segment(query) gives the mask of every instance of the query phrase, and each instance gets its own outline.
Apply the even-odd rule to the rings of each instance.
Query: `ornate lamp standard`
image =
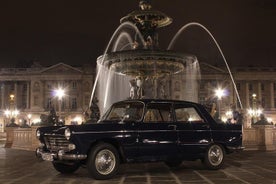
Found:
[[[5,110],[5,115],[9,122],[6,126],[9,126],[14,127],[18,126],[15,122],[15,118],[16,118],[18,114],[19,116],[19,112],[15,107],[14,101],[15,99],[15,95],[11,93],[9,97],[10,106],[9,109]]]
[[[61,118],[61,108],[62,98],[63,98],[65,94],[65,90],[63,89],[59,88],[54,91],[54,96],[58,98],[58,116],[60,120]]]
[[[30,127],[31,125],[31,120],[32,114],[28,114],[27,116],[29,124]]]
[[[218,118],[221,119],[221,111],[220,113],[221,109],[221,100],[224,95],[225,97],[225,93],[224,89],[219,88],[215,90],[215,96],[217,97],[218,103]]]
[[[262,109],[258,108],[257,106],[257,102],[256,97],[258,96],[254,93],[253,95],[252,93],[252,108],[250,108],[248,109],[248,113],[251,118],[251,122],[252,124],[256,123],[256,122],[258,118],[262,113]]]

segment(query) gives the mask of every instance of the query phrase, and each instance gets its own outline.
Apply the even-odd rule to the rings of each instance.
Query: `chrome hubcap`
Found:
[[[209,150],[208,152],[208,156],[209,160],[212,165],[217,166],[222,162],[223,158],[223,152],[221,147],[217,145],[212,145]]]
[[[97,153],[95,161],[96,170],[101,174],[103,175],[107,175],[111,173],[114,169],[116,164],[116,160],[115,156],[110,150],[106,149],[104,149]]]

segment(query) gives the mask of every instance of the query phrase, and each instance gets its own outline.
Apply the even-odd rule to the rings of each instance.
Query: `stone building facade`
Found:
[[[59,63],[49,67],[13,68],[4,68],[0,69],[0,131],[4,131],[4,126],[10,122],[11,114],[6,114],[7,110],[19,110],[15,123],[20,124],[24,120],[31,124],[39,121],[42,114],[48,115],[52,108],[56,111],[57,115],[63,119],[66,124],[77,123],[81,123],[84,119],[83,113],[87,110],[90,100],[93,83],[95,75],[95,71],[92,66],[78,67],[74,67],[63,63]],[[219,109],[222,118],[228,118],[229,114],[227,114],[230,110],[237,109],[243,112],[246,127],[250,127],[251,118],[247,111],[255,105],[255,108],[260,108],[270,122],[276,122],[276,68],[266,67],[248,67],[232,68],[232,74],[235,81],[234,85],[228,71],[225,68],[217,67],[201,62],[200,67],[201,74],[200,79],[192,88],[197,90],[199,94],[193,94],[193,100],[203,104],[216,104]],[[184,95],[184,91],[190,90],[191,86],[183,85],[183,76],[177,75],[166,81],[162,81],[162,89],[157,89],[162,91],[162,95],[168,98],[189,100]],[[52,92],[59,88],[65,89],[65,95],[60,102]],[[217,98],[214,92],[218,87],[224,89],[225,93],[221,99]],[[12,104],[10,94],[15,95]],[[240,98],[237,97],[236,90],[239,94]],[[252,94],[256,94],[254,99]]]
[[[4,68],[0,69],[0,107],[1,111],[0,118],[0,131],[3,131],[5,125],[7,125],[14,114],[11,113],[17,110],[19,113],[16,118],[16,123],[20,125],[23,121],[27,121],[30,124],[39,122],[42,114],[48,115],[51,109],[55,110],[58,116],[62,118],[67,123],[76,122],[80,123],[84,120],[82,115],[89,105],[90,97],[94,76],[92,67],[81,67],[83,68],[73,67],[63,63],[58,63],[58,64],[48,67],[35,66],[30,68]],[[63,88],[65,91],[65,95],[60,101],[54,96],[54,91],[59,88]],[[10,95],[15,95],[12,104]]]
[[[204,63],[200,63],[201,78],[197,84],[198,94],[193,94],[198,97],[198,102],[202,104],[215,103],[217,109],[220,105],[220,111],[222,119],[226,119],[229,117],[229,113],[235,109],[242,112],[244,119],[245,127],[251,127],[252,121],[252,114],[248,113],[249,109],[258,109],[263,113],[270,123],[275,124],[276,120],[276,68],[270,67],[237,67],[231,68],[232,78],[231,77],[227,69],[223,67],[217,67]],[[186,99],[183,95],[186,88],[183,84],[183,78],[180,76],[175,76],[171,81],[171,88],[168,90],[172,99]],[[219,101],[214,92],[219,88],[224,89],[224,95]],[[257,121],[259,117],[255,117],[255,121]],[[232,79],[236,82],[232,83]]]

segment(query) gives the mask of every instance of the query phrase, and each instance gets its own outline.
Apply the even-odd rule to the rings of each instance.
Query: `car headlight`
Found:
[[[71,136],[71,132],[69,128],[66,128],[64,134],[65,138],[68,140],[69,140]]]
[[[40,130],[38,130],[37,129],[36,134],[37,139],[39,139],[41,134]]]

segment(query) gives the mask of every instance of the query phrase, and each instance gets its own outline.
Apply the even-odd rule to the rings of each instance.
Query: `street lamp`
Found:
[[[6,126],[16,126],[15,122],[15,118],[19,115],[19,111],[17,109],[13,110],[11,110],[7,109],[7,111],[6,109],[4,113],[6,117],[10,122],[11,123]]]
[[[221,119],[221,111],[220,113],[221,109],[221,100],[224,95],[225,97],[225,93],[224,89],[219,88],[215,90],[215,96],[217,97],[218,101],[218,118]]]
[[[255,123],[257,118],[262,114],[262,110],[261,108],[257,108],[257,103],[256,99],[257,95],[255,94],[256,93],[252,94],[252,108],[250,108],[247,110],[249,115],[252,119],[252,123],[254,124]]]
[[[31,126],[31,120],[32,114],[28,114],[27,117],[29,122],[29,126]]]
[[[10,123],[5,125],[8,126],[18,126],[15,122],[15,118],[19,115],[19,111],[16,108],[15,104],[16,98],[14,94],[12,92],[9,96],[9,108],[7,110],[6,109],[4,113],[9,122]]]
[[[63,100],[62,99],[65,94],[65,90],[60,88],[58,89],[56,89],[55,92],[55,96],[58,97],[59,100]]]
[[[65,95],[65,90],[60,88],[56,89],[54,92],[54,96],[58,98],[58,106],[59,112],[58,110],[59,113],[58,114],[59,120],[61,117],[61,105],[62,99]]]

